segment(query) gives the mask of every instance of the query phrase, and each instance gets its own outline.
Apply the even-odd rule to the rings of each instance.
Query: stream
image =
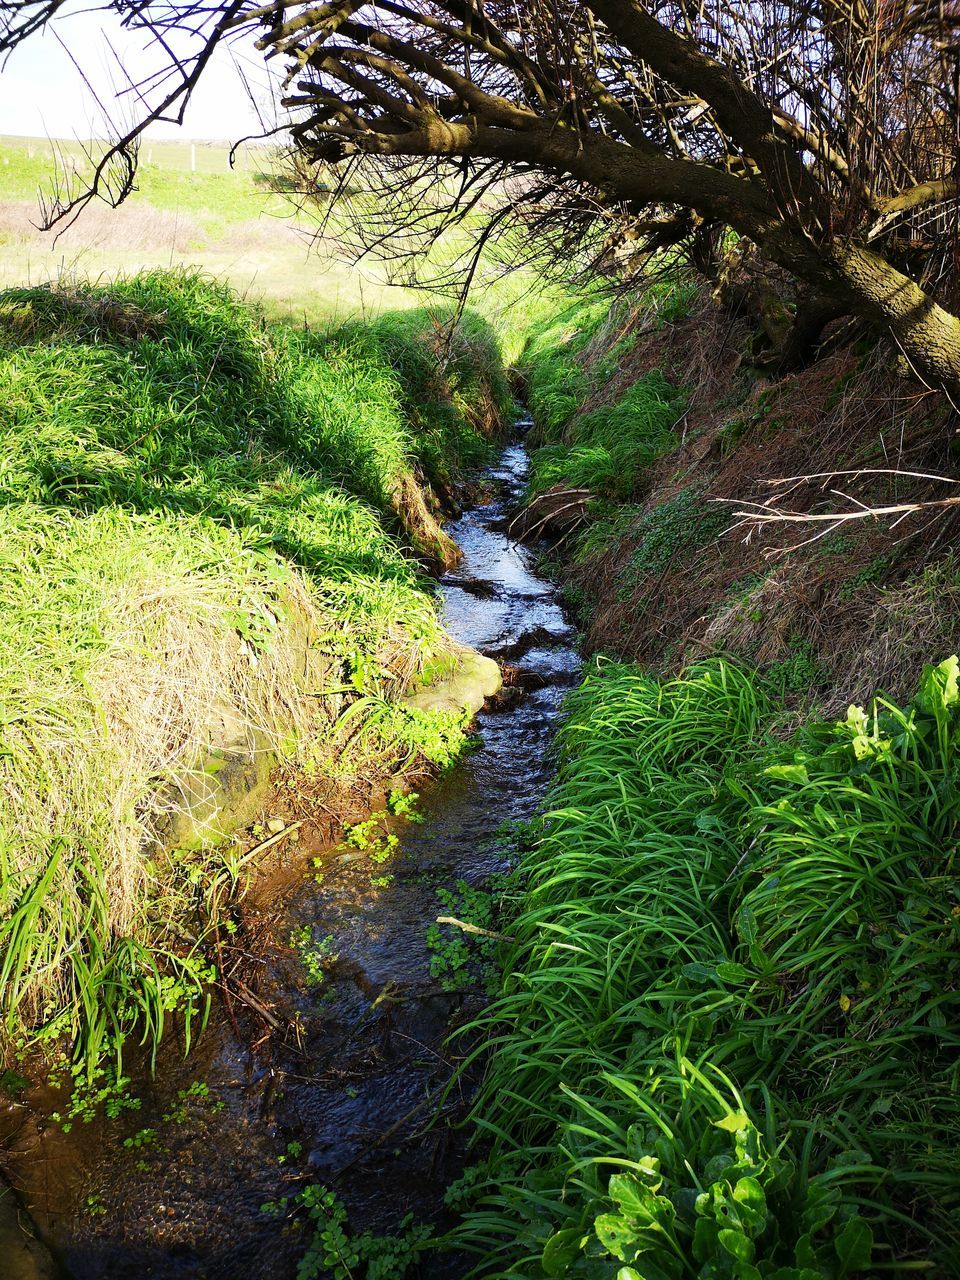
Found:
[[[286,1280],[294,1274],[306,1240],[283,1203],[309,1181],[331,1186],[347,1206],[351,1229],[389,1233],[408,1212],[443,1227],[442,1192],[470,1159],[466,1151],[469,1080],[444,1093],[463,1050],[447,1036],[483,1005],[482,991],[448,992],[431,972],[425,930],[444,910],[436,891],[462,881],[479,888],[508,866],[500,825],[532,817],[544,794],[552,768],[548,749],[567,689],[579,679],[574,634],[550,583],[536,573],[534,551],[510,538],[508,526],[528,473],[522,421],[497,463],[482,477],[484,499],[446,527],[464,554],[461,564],[441,580],[446,627],[456,639],[510,665],[512,684],[478,716],[478,748],[424,792],[420,822],[395,824],[400,843],[381,878],[362,853],[299,846],[298,865],[309,873],[286,883],[272,923],[275,940],[256,990],[259,1000],[283,1023],[279,1031],[246,1011],[242,1044],[222,1016],[215,1019],[187,1058],[166,1046],[155,1076],[136,1080],[140,1109],[71,1130],[26,1124],[7,1141],[6,1162],[45,1238],[54,1246],[72,1280]],[[331,956],[324,985],[312,984],[297,951],[285,945],[293,934]],[[436,1277],[459,1275],[456,1258],[439,1258]],[[442,1097],[442,1123],[431,1123]]]

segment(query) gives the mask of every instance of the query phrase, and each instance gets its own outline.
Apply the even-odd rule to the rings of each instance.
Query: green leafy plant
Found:
[[[327,980],[331,969],[339,961],[336,940],[331,934],[316,941],[312,926],[304,925],[290,934],[290,945],[297,952],[311,986],[323,986]]]
[[[436,923],[427,927],[426,944],[431,955],[430,970],[432,976],[439,979],[443,989],[452,993],[492,981],[494,971],[496,939],[462,931],[455,926]],[[446,913],[480,929],[492,931],[495,907],[493,896],[488,890],[472,886],[463,880],[458,880],[454,891],[438,887],[437,896]]]
[[[467,1064],[487,1054],[487,1067],[472,1113],[487,1158],[456,1193],[461,1219],[447,1243],[474,1252],[482,1276],[685,1277],[802,1280],[901,1270],[949,1270],[958,1245],[955,1153],[960,1124],[955,1068],[960,997],[960,896],[953,851],[960,822],[960,663],[955,657],[925,670],[915,702],[903,708],[881,697],[838,722],[809,721],[788,743],[766,736],[776,708],[768,682],[715,658],[661,683],[635,667],[598,662],[569,700],[570,717],[559,733],[560,774],[517,870],[521,890],[499,995],[467,1028]]]
[[[333,1191],[318,1185],[308,1185],[296,1197],[296,1206],[305,1212],[312,1226],[313,1238],[298,1266],[297,1280],[316,1280],[327,1275],[334,1280],[402,1280],[416,1264],[432,1234],[431,1227],[415,1224],[411,1214],[400,1223],[398,1235],[378,1236],[368,1233],[351,1235],[346,1210]]]
[[[719,536],[729,524],[729,516],[722,506],[708,501],[702,491],[694,487],[688,487],[634,520],[629,527],[628,536],[636,545],[618,573],[621,595],[628,596],[647,579],[665,573],[673,563],[680,565],[693,553]]]

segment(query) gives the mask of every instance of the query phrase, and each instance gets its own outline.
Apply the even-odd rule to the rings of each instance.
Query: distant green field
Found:
[[[287,196],[270,190],[269,181],[280,163],[276,150],[263,146],[241,148],[231,169],[227,143],[145,142],[141,150],[136,192],[116,211],[100,201],[86,209],[76,224],[58,236],[38,230],[41,197],[53,193],[58,176],[88,172],[90,166],[80,143],[0,136],[0,287],[40,283],[64,274],[106,279],[152,267],[195,267],[227,282],[245,296],[259,300],[273,316],[315,321],[424,303],[423,294],[389,284],[386,266],[371,262],[359,270],[332,256],[330,244],[315,244],[316,222],[297,211]]]

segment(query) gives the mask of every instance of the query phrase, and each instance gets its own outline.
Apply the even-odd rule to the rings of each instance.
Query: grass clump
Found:
[[[500,996],[470,1029],[491,1057],[473,1114],[487,1157],[451,1195],[464,1214],[451,1242],[478,1255],[477,1274],[504,1277],[568,1276],[817,1279],[907,1269],[955,1275],[960,1197],[955,1158],[960,1131],[956,1062],[960,967],[960,893],[952,856],[960,814],[960,663],[954,658],[926,670],[916,700],[905,708],[881,698],[839,722],[810,724],[786,745],[766,738],[775,706],[760,679],[714,658],[663,684],[629,666],[603,665],[571,696],[570,718],[560,734],[560,771],[535,840],[519,864],[523,888]]]
[[[310,767],[334,753],[351,768],[376,757],[390,766],[414,758],[449,763],[463,742],[463,723],[406,710],[398,701],[425,670],[447,659],[451,646],[439,622],[433,592],[406,546],[443,556],[443,537],[420,474],[435,459],[455,473],[484,455],[502,391],[495,346],[477,321],[446,339],[451,361],[438,372],[433,322],[425,315],[315,333],[270,327],[225,288],[195,275],[151,272],[110,286],[11,290],[0,296],[0,567],[0,941],[0,985],[7,1038],[16,1045],[68,1036],[91,1072],[105,1048],[119,1048],[135,1028],[155,1044],[172,1009],[202,1015],[209,969],[201,948],[206,908],[237,880],[237,867],[217,853],[166,854],[162,849],[164,821],[184,780],[204,769],[207,752],[296,751]],[[173,944],[164,929],[196,911],[198,944]]]
[[[657,459],[677,446],[675,428],[686,399],[657,369],[631,382],[615,400],[582,413],[583,403],[606,386],[636,341],[631,332],[615,337],[623,319],[619,308],[606,301],[580,300],[559,309],[535,325],[521,361],[527,379],[528,399],[542,446],[532,454],[530,488],[534,497],[556,485],[589,488],[597,497],[622,501],[630,496],[641,481],[645,470]]]
[[[590,376],[581,357],[588,345],[607,320],[610,312],[609,300],[583,301],[579,299],[562,306],[536,323],[528,337],[521,358],[521,365],[526,377],[528,402],[538,430],[545,441],[557,441],[592,389]]]
[[[569,444],[546,445],[532,454],[530,487],[533,493],[542,492],[557,484],[588,487],[597,494],[610,498],[627,498],[636,488],[648,466],[679,443],[674,428],[682,408],[683,398],[657,370],[633,383],[616,403],[598,408],[577,418],[568,430]]]

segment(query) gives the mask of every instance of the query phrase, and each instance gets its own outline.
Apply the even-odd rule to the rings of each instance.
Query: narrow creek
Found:
[[[515,437],[483,479],[481,500],[447,528],[464,553],[461,565],[441,580],[446,626],[453,636],[510,666],[513,685],[478,716],[478,748],[425,792],[419,824],[400,824],[388,883],[377,883],[362,855],[301,847],[297,860],[309,870],[316,856],[322,873],[287,882],[271,923],[275,940],[256,988],[266,1020],[245,1010],[241,1043],[223,1017],[212,1024],[188,1058],[166,1051],[154,1079],[134,1082],[141,1106],[109,1122],[75,1126],[68,1135],[52,1124],[41,1134],[28,1123],[8,1141],[6,1165],[72,1279],[281,1280],[293,1275],[305,1242],[285,1210],[263,1211],[312,1181],[332,1187],[348,1207],[351,1229],[390,1233],[407,1212],[442,1224],[442,1191],[464,1166],[468,1083],[443,1094],[457,1067],[448,1032],[480,1007],[482,992],[447,992],[431,971],[426,929],[444,911],[436,891],[462,881],[479,889],[506,866],[501,824],[531,817],[544,794],[551,768],[548,748],[565,692],[579,677],[574,635],[551,584],[536,572],[534,551],[510,538],[509,523],[524,486],[528,466],[520,422]],[[311,983],[297,952],[284,945],[293,935],[335,956],[321,989]],[[436,1276],[458,1275],[454,1259],[439,1261]],[[443,1095],[442,1123],[431,1123]]]

